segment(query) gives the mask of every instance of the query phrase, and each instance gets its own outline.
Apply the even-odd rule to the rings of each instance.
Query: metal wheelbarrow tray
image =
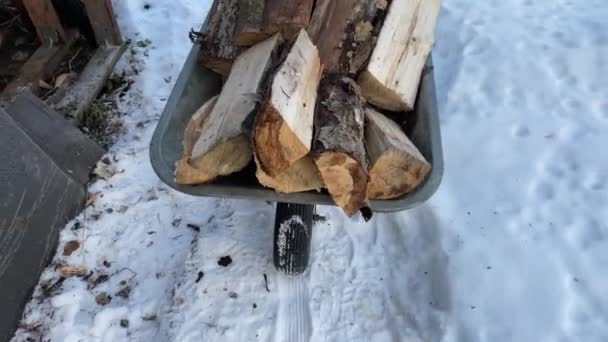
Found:
[[[176,184],[174,179],[175,163],[181,156],[184,129],[193,114],[206,100],[220,92],[221,80],[219,76],[197,64],[199,45],[194,45],[176,82],[155,130],[150,146],[150,155],[152,166],[162,181],[178,191],[196,196],[220,197],[281,202],[285,203],[335,205],[332,199],[326,191],[313,191],[289,194],[280,194],[259,184],[255,176],[255,166],[251,165],[242,171],[226,177],[222,177],[211,183],[193,186]],[[421,82],[414,112],[415,122],[409,137],[432,166],[431,171],[416,190],[399,198],[390,200],[372,200],[369,205],[374,212],[391,212],[405,210],[416,206],[428,200],[439,186],[443,172],[443,162],[440,131],[432,63],[432,59],[429,57]]]

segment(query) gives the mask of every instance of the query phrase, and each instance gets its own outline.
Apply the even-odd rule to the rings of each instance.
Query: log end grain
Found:
[[[418,159],[406,153],[396,150],[392,150],[383,154],[372,166],[369,172],[368,197],[371,199],[392,199],[397,198],[410,192],[416,188],[423,180],[432,167],[426,161]]]
[[[215,176],[216,177],[228,175],[243,169],[249,164],[252,158],[252,151],[250,147],[249,140],[245,134],[241,134],[218,145],[205,154],[198,158],[190,159],[190,165],[199,170]]]
[[[341,207],[348,216],[352,216],[361,208],[366,206],[367,202],[367,196],[366,191],[368,180],[368,176],[360,162],[345,153],[339,152],[325,152],[315,159],[316,164],[329,192],[337,205]]]
[[[261,168],[259,163],[256,158],[256,165],[257,167],[256,176],[258,180],[263,186],[271,188],[280,193],[293,193],[320,189],[324,187],[324,183],[314,162],[311,156],[307,155],[296,162],[283,172],[273,177],[269,175]]]
[[[398,124],[369,106],[366,110],[366,120],[365,141],[366,149],[370,162],[369,174],[370,178],[367,191],[369,199],[391,199],[399,197],[412,191],[422,182],[432,167],[420,152],[401,129]]]
[[[406,98],[398,94],[395,89],[387,86],[385,82],[380,81],[368,70],[363,70],[357,78],[357,81],[361,89],[362,94],[368,102],[378,107],[391,111],[411,111],[414,107],[414,101]]]
[[[237,33],[234,38],[236,46],[247,47],[252,46],[261,42],[271,36],[266,33],[255,30],[243,30]]]
[[[256,147],[256,155],[259,159],[261,166],[267,174],[274,176],[286,170],[293,162],[298,160],[309,153],[309,147],[305,146],[288,126],[281,116],[271,105],[267,104],[261,112],[257,121],[254,133],[254,143]]]

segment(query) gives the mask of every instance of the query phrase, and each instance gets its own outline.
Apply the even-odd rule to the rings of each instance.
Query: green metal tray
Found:
[[[326,191],[314,191],[290,194],[280,194],[259,184],[255,177],[255,166],[251,165],[242,171],[226,177],[222,177],[209,184],[192,186],[176,184],[174,180],[175,162],[181,157],[183,132],[192,114],[209,98],[219,93],[221,86],[221,79],[215,74],[200,66],[197,62],[199,47],[194,45],[168,99],[151,141],[150,148],[150,155],[152,166],[161,180],[171,187],[181,192],[196,196],[219,197],[282,202],[304,204],[312,204],[335,205]],[[433,74],[432,59],[429,57],[422,79],[414,113],[415,119],[408,136],[432,165],[432,170],[416,190],[400,198],[389,200],[370,200],[371,209],[378,212],[391,212],[409,209],[418,205],[429,199],[439,186],[443,173],[443,160],[440,131]]]

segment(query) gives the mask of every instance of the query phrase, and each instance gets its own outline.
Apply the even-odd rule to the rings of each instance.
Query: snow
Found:
[[[127,71],[134,82],[119,104],[125,129],[109,153],[116,175],[93,183],[89,191],[99,196],[77,219],[82,224],[78,230],[71,222],[62,233],[57,256],[41,277],[40,286],[57,283],[60,265],[85,266],[94,273],[87,279],[69,278],[47,297],[38,286],[14,341],[26,341],[26,337],[56,341],[292,341],[608,341],[608,277],[603,270],[608,262],[608,157],[601,150],[608,142],[608,8],[604,1],[445,0],[439,20],[434,58],[445,160],[445,174],[441,187],[431,200],[414,210],[393,214],[376,214],[370,223],[348,219],[335,207],[318,207],[319,214],[328,219],[314,227],[310,269],[301,277],[280,276],[272,267],[273,205],[261,202],[189,197],[169,189],[156,178],[148,159],[148,144],[157,120],[190,47],[186,31],[201,24],[210,1],[156,0],[144,11],[144,0],[113,1],[123,34],[134,42],[150,38],[152,45],[124,56],[118,69]],[[69,256],[62,256],[63,246],[70,240],[79,240],[82,246]],[[96,303],[95,297],[104,292],[113,298],[105,306]],[[225,267],[218,264],[218,259],[229,254],[234,262]],[[126,299],[115,294],[126,287],[131,289]],[[107,275],[108,279],[94,286],[100,275]]]

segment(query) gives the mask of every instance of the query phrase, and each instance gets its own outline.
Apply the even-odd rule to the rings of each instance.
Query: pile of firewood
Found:
[[[411,115],[424,65],[433,45],[435,26],[441,0],[215,0],[200,33],[191,33],[201,47],[199,59],[204,66],[224,76],[224,86],[219,94],[205,103],[193,116],[185,131],[183,158],[177,162],[176,181],[181,184],[201,184],[241,170],[253,161],[257,167],[256,176],[261,184],[284,194],[326,188],[336,203],[350,216],[366,206],[368,199],[389,199],[401,196],[415,189],[432,167],[395,122],[385,116],[382,111]]]

